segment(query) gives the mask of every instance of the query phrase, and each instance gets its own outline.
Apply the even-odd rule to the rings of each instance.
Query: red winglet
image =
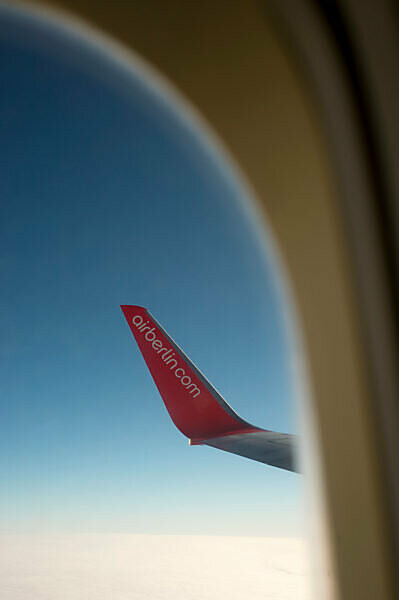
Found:
[[[251,425],[239,417],[211,385],[145,308],[137,306],[129,306],[123,305],[121,307],[141,352],[173,422],[179,430],[196,444],[209,439],[239,433],[250,433],[262,430]]]

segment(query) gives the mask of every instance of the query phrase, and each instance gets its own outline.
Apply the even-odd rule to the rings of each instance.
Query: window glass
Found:
[[[146,306],[230,404],[245,419],[261,428],[295,434],[293,403],[295,384],[291,368],[291,344],[285,327],[284,302],[272,253],[266,251],[246,189],[234,169],[190,112],[140,61],[126,60],[95,42],[47,21],[2,8],[0,25],[2,174],[0,184],[2,211],[0,245],[1,313],[0,531],[1,535],[0,592],[10,600],[18,598],[126,598],[245,598],[306,598],[308,582],[302,476],[204,446],[191,446],[173,425],[119,308],[122,303]]]

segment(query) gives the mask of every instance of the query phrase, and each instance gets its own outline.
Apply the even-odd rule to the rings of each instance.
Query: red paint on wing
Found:
[[[122,305],[122,310],[171,418],[178,429],[195,443],[199,443],[204,440],[234,433],[246,433],[260,430],[234,416],[233,411],[227,411],[218,401],[212,393],[152,319],[145,308],[137,306],[130,306]]]

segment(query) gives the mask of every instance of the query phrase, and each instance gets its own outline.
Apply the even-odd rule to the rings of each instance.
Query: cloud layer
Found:
[[[38,536],[10,535],[0,537],[0,597],[9,600],[217,600],[223,598],[261,600],[301,600],[309,597],[309,571],[306,546],[303,540],[235,537],[118,535],[54,535]]]

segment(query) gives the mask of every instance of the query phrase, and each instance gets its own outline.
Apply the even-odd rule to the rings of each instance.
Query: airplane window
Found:
[[[25,598],[186,598],[309,598],[309,566],[303,484],[296,452],[295,380],[292,364],[291,333],[286,324],[286,304],[271,239],[266,249],[249,193],[236,170],[195,116],[139,59],[129,60],[88,37],[46,19],[3,7],[0,13],[2,172],[0,186],[2,203],[1,242],[1,423],[0,427],[1,523],[0,592],[10,600]]]

